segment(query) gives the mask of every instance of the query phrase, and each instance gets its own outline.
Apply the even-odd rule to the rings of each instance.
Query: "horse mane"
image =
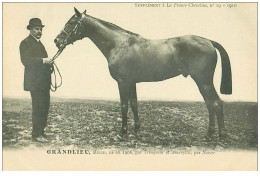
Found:
[[[139,34],[134,33],[124,29],[112,23],[96,18],[89,15],[86,15],[89,17],[95,20],[97,20],[102,24],[107,27],[113,30],[120,31],[124,33],[126,33],[132,35],[139,36]]]

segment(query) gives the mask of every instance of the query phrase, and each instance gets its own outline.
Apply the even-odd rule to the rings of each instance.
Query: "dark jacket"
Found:
[[[20,53],[21,61],[25,67],[24,74],[24,90],[26,91],[43,90],[48,90],[50,89],[51,79],[51,66],[47,64],[43,64],[43,62],[42,58],[47,58],[48,56],[46,51],[45,48],[42,43],[37,41],[33,36],[30,35],[22,41],[20,45]]]

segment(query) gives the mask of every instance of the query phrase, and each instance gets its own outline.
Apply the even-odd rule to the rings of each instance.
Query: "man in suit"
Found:
[[[52,64],[51,58],[49,58],[44,46],[43,45],[40,40],[42,33],[42,29],[44,26],[39,18],[31,18],[27,27],[31,34],[21,42],[20,47],[20,53],[21,61],[25,67],[24,74],[24,91],[30,91],[32,102],[32,123],[33,127],[32,132],[32,140],[40,142],[48,142],[47,138],[45,134],[44,130],[47,125],[47,120],[50,103],[50,96],[51,74],[53,69]]]

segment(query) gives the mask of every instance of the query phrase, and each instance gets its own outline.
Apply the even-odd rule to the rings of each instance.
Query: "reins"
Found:
[[[52,80],[51,78],[51,86],[50,90],[53,92],[55,92],[57,89],[58,88],[62,85],[62,76],[59,70],[57,65],[56,65],[54,61],[55,61],[56,58],[60,55],[63,50],[64,49],[59,49],[52,59],[52,63],[51,63],[53,66],[54,82],[55,81],[53,85]],[[56,69],[61,79],[61,81],[59,85],[57,85],[57,81],[55,69]]]

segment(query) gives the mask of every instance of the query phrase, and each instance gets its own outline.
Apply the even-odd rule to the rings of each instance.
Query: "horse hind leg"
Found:
[[[215,131],[215,116],[216,114],[218,125],[219,131],[219,135],[220,139],[223,139],[225,136],[224,117],[223,110],[223,103],[220,99],[217,93],[213,84],[213,83],[202,84],[204,83],[197,80],[195,80],[204,99],[209,113],[209,127],[207,135],[208,138],[211,138]]]
[[[215,132],[215,115],[214,108],[210,105],[210,101],[207,101],[205,100],[206,105],[208,110],[209,116],[209,126],[208,131],[206,137],[207,139],[211,140],[212,136]]]
[[[211,124],[215,125],[215,115],[216,115],[217,119],[218,126],[219,136],[221,140],[225,138],[226,137],[226,133],[224,123],[223,103],[221,99],[219,97],[218,99],[214,99],[210,101],[210,105],[209,105],[211,110],[208,111],[210,112],[211,111],[213,110],[213,117],[212,119],[210,114],[209,112],[209,116],[209,125],[208,136],[211,136],[214,132],[214,131],[211,126]],[[214,123],[210,123],[213,122],[214,122]],[[212,120],[211,122],[211,118]],[[214,127],[215,129],[215,126]]]
[[[134,124],[135,124],[134,128],[134,132],[137,134],[140,130],[140,123],[138,113],[137,95],[136,90],[136,85],[135,83],[131,85],[130,90],[130,103],[131,107],[134,117]]]
[[[223,100],[222,102],[219,98],[218,100],[214,101],[213,106],[216,113],[217,117],[219,132],[219,136],[221,140],[225,138],[226,138],[226,133],[224,124],[224,120],[223,105]]]

